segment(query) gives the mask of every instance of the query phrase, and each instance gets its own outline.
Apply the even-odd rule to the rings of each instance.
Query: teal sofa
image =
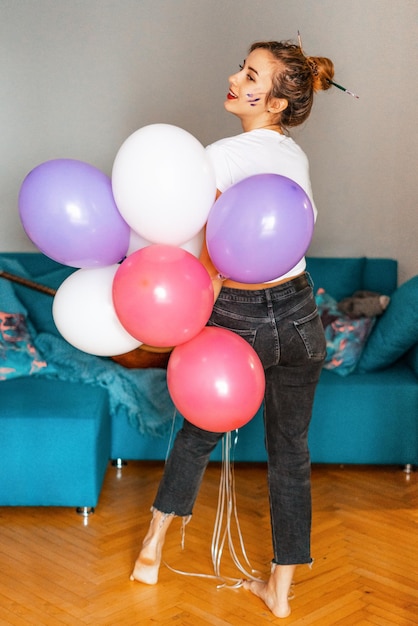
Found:
[[[52,318],[52,296],[0,277],[0,311],[19,312],[25,318],[33,347],[42,366],[36,371],[21,371],[0,381],[0,439],[3,451],[3,470],[0,474],[0,506],[68,506],[90,511],[97,505],[104,476],[110,459],[120,465],[128,460],[164,460],[174,432],[181,426],[181,417],[175,411],[168,393],[163,369],[128,370],[110,359],[85,354],[68,345],[59,335]],[[338,301],[362,289],[389,295],[391,299],[388,309],[376,321],[354,371],[346,376],[324,368],[317,391],[309,437],[312,463],[418,465],[418,276],[397,288],[397,261],[389,259],[309,257],[308,268],[316,289],[323,289]],[[1,253],[0,271],[18,275],[54,289],[74,270],[54,262],[40,253]],[[262,462],[266,460],[263,437],[262,412],[262,408],[234,439],[233,457],[240,462]],[[210,458],[219,462],[223,454],[219,445]]]

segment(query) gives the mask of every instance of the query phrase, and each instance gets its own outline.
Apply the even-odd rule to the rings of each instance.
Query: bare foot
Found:
[[[130,581],[136,581],[151,585],[155,585],[158,581],[159,570],[161,562],[161,557],[166,533],[174,515],[164,514],[158,511],[154,511],[149,530],[145,538],[139,555],[134,565],[133,571],[130,577]]]
[[[245,581],[243,587],[248,590],[261,599],[275,616],[279,618],[285,618],[289,616],[291,612],[289,601],[289,597],[293,576],[296,566],[292,565],[286,566],[274,565],[268,582],[250,581]]]
[[[130,577],[130,581],[136,581],[151,585],[155,585],[158,581],[158,577],[161,560],[161,550],[158,549],[158,546],[152,546],[148,544],[147,546],[143,546],[139,555],[135,562],[133,571]]]

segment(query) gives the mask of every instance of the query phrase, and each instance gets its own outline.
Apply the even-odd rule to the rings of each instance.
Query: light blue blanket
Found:
[[[102,358],[82,352],[69,344],[63,338],[47,333],[40,333],[35,339],[35,345],[47,361],[48,367],[40,371],[38,375],[73,382],[83,382],[87,384],[98,385],[107,389],[109,394],[110,409],[112,416],[118,419],[128,419],[130,424],[143,434],[155,436],[162,436],[168,432],[171,425],[175,409],[168,392],[166,381],[166,371],[162,369],[129,369],[122,366],[109,359]]]
[[[108,358],[95,356],[78,350],[61,337],[49,332],[43,332],[40,328],[36,330],[36,317],[42,310],[42,317],[51,317],[50,309],[52,301],[51,296],[38,293],[29,288],[11,283],[19,302],[19,296],[24,299],[24,306],[22,310],[26,311],[31,323],[31,334],[34,343],[49,366],[40,370],[36,375],[41,377],[56,378],[61,380],[102,386],[108,390],[111,415],[117,419],[128,419],[129,423],[141,433],[153,436],[162,436],[170,431],[175,409],[168,392],[166,381],[166,369],[127,369]],[[25,267],[15,259],[1,258],[0,269],[51,287],[57,288],[64,278],[60,274],[60,269],[54,269],[41,276],[32,276]]]

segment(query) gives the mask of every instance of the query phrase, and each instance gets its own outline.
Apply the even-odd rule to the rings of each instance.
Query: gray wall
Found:
[[[228,88],[227,76],[236,70],[251,42],[260,38],[295,39],[299,28],[307,54],[329,56],[336,65],[336,80],[362,96],[358,101],[336,89],[318,95],[311,119],[293,134],[310,157],[313,186],[320,217],[309,254],[320,256],[370,255],[398,258],[401,282],[418,272],[418,223],[416,212],[418,192],[416,127],[418,92],[417,70],[418,0],[213,0],[0,0],[0,69],[1,89],[0,112],[0,251],[34,249],[21,227],[17,212],[17,195],[25,175],[40,163],[54,158],[74,158],[89,162],[109,174],[118,148],[133,131],[147,124],[162,122],[178,125],[195,135],[203,144],[240,131],[237,120],[223,111],[223,101]]]

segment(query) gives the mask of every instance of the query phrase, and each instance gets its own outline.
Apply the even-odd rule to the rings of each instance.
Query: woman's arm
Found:
[[[202,249],[199,259],[204,266],[208,272],[211,278],[214,290],[214,300],[215,302],[221,290],[224,279],[219,272],[212,262],[207,249],[206,240],[206,235],[203,242]],[[217,189],[216,195],[215,202],[222,193]],[[205,235],[206,233],[206,226],[205,228]]]
[[[204,238],[202,249],[199,259],[208,272],[210,277],[212,281],[214,292],[214,300],[215,302],[221,290],[224,279],[220,276],[219,272],[213,264],[208,252],[206,244],[206,239]]]

